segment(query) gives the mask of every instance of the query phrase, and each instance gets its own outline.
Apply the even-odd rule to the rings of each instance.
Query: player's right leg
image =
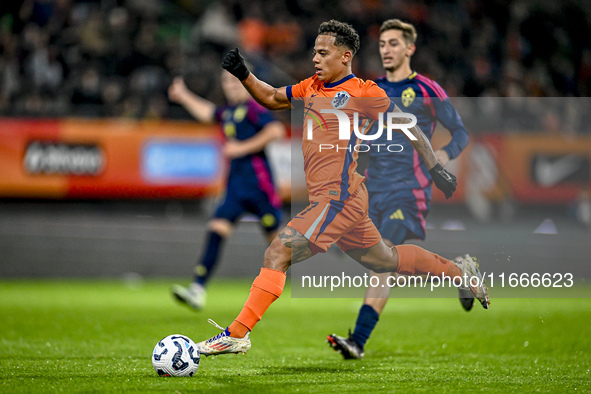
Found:
[[[290,265],[311,258],[316,252],[324,252],[344,234],[350,232],[365,215],[363,209],[367,209],[366,200],[358,197],[366,192],[363,186],[359,192],[355,192],[347,205],[335,200],[327,199],[312,201],[310,205],[296,215],[288,225],[283,229],[266,250],[263,267],[258,277],[254,281],[248,298],[241,312],[230,326],[222,333],[210,339],[197,344],[202,354],[207,355],[235,352],[238,347],[232,344],[235,340],[226,341],[227,337],[239,338],[249,342],[249,333],[261,318],[267,309],[282,293],[286,277],[285,273]],[[369,238],[365,237],[360,245],[374,245],[382,239],[374,226],[375,231],[369,234]]]
[[[367,216],[366,188],[362,185],[345,203],[336,200],[326,199],[311,202],[309,206],[295,216],[273,241],[265,253],[264,264],[260,274],[253,283],[250,294],[241,312],[231,325],[222,333],[198,344],[201,353],[206,355],[236,352],[237,347],[225,341],[225,337],[241,338],[249,342],[249,333],[261,318],[267,309],[282,293],[285,282],[285,273],[291,264],[304,260],[321,251],[326,252],[331,245],[339,241],[343,234],[349,234],[364,218],[372,231],[365,233],[361,228],[362,238],[357,234],[346,244],[352,247],[360,247],[382,243],[381,237]],[[392,256],[392,251],[384,246]]]
[[[221,333],[207,340],[197,343],[200,353],[206,356],[227,353],[245,353],[250,347],[250,339],[249,334],[270,306],[282,293],[285,283],[286,277],[285,273],[292,263],[302,261],[314,255],[308,241],[303,235],[290,227],[285,227],[266,250],[263,267],[253,283],[248,297],[241,311],[232,324]]]

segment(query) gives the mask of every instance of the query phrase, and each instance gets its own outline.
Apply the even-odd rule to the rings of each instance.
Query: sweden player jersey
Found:
[[[265,151],[263,150],[242,157],[231,160],[227,183],[227,194],[235,196],[247,196],[256,190],[263,190],[273,205],[279,206],[281,200],[275,190],[271,169]],[[247,101],[238,105],[221,107],[216,110],[215,116],[221,127],[226,139],[246,140],[254,136],[268,124],[276,119],[270,113],[251,98]]]
[[[390,82],[384,77],[380,78],[375,81],[402,111],[415,115],[417,119],[417,125],[430,140],[432,136],[438,121],[452,133],[452,139],[448,145],[443,148],[453,160],[466,146],[469,141],[469,136],[459,115],[451,103],[445,91],[434,81],[415,72],[408,78],[398,82]],[[386,140],[386,132],[372,144],[397,144],[404,148],[399,152],[388,152],[384,150],[370,150],[370,157],[368,169],[368,189],[370,193],[374,191],[396,191],[406,189],[421,189],[430,188],[432,180],[426,166],[404,135],[395,133],[391,141]]]

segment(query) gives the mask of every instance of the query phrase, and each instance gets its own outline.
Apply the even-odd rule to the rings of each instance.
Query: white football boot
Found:
[[[203,285],[194,282],[187,287],[182,286],[177,284],[172,286],[171,291],[174,297],[179,301],[185,304],[191,308],[197,310],[203,309],[206,303],[206,291]]]
[[[460,286],[460,289],[465,290],[469,290],[474,297],[480,302],[484,309],[488,309],[490,305],[490,299],[484,279],[480,273],[478,263],[476,262],[476,258],[471,257],[468,253],[457,261],[455,263],[462,272],[462,285],[466,284],[469,286]]]
[[[202,355],[206,356],[230,353],[238,354],[239,353],[245,354],[251,347],[251,342],[249,336],[250,332],[246,334],[243,338],[237,338],[231,337],[228,328],[224,329],[212,320],[210,319],[207,321],[222,331],[221,333],[211,338],[195,344]]]

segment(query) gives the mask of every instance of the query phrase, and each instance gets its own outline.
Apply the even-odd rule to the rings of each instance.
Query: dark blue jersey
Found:
[[[265,192],[272,203],[277,203],[279,198],[276,192],[268,159],[264,150],[231,160],[227,184],[228,193],[244,196],[248,196],[258,190]],[[256,103],[252,98],[245,102],[238,105],[221,107],[217,109],[215,115],[222,128],[226,138],[242,141],[253,137],[269,123],[275,120],[268,110]]]
[[[452,105],[446,93],[436,82],[417,73],[413,72],[407,79],[397,82],[390,82],[384,77],[380,78],[375,81],[401,110],[415,115],[417,119],[417,125],[430,140],[438,121],[452,133],[452,139],[448,145],[443,148],[453,160],[466,146],[469,141],[469,136],[459,115]],[[406,189],[424,189],[430,187],[432,180],[425,164],[404,135],[397,133],[393,133],[393,140],[388,142],[385,129],[381,137],[374,141],[368,141],[367,144],[398,144],[403,146],[402,152],[389,152],[381,147],[379,152],[372,147],[369,160],[367,185],[370,192],[385,191],[396,191]],[[393,151],[400,149],[392,147]],[[368,133],[373,134],[375,130]]]

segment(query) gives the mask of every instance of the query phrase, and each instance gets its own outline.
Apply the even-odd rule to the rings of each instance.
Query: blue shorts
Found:
[[[267,194],[257,188],[247,193],[236,193],[229,189],[226,193],[224,200],[218,207],[213,217],[225,219],[234,224],[244,212],[253,214],[259,218],[262,228],[268,233],[275,231],[280,226],[282,212],[277,203],[273,203]]]
[[[377,192],[369,193],[369,216],[376,226],[384,239],[388,240],[395,245],[401,244],[410,239],[417,239],[424,240],[426,235],[426,217],[429,211],[431,190],[417,189],[412,190],[402,190],[394,192]]]

